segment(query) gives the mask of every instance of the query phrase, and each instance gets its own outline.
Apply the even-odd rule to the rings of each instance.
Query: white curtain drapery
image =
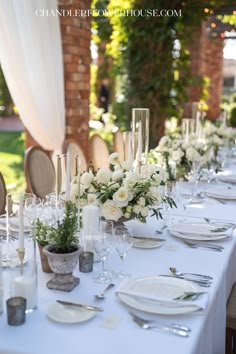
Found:
[[[62,49],[59,18],[55,16],[40,16],[36,14],[44,13],[36,10],[41,9],[57,9],[57,0],[4,0],[0,2],[0,61],[6,81],[14,102],[18,109],[19,113],[24,125],[33,137],[44,149],[51,150],[60,150],[65,134],[65,114],[64,91],[64,77],[63,68]]]

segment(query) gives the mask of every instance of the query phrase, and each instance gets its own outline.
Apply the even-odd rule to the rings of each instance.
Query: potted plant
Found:
[[[56,226],[47,225],[46,232],[47,230],[47,240],[48,244],[44,246],[43,253],[47,256],[50,267],[54,273],[53,277],[48,281],[47,286],[49,288],[58,290],[69,291],[79,284],[79,279],[72,274],[77,264],[79,255],[82,249],[79,245],[78,230],[78,224],[77,205],[70,201],[65,202],[65,208],[64,215],[57,220]]]

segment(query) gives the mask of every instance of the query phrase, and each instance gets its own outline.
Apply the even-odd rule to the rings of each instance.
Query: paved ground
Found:
[[[14,116],[12,117],[0,117],[0,131],[23,131],[24,129],[24,127],[21,121],[18,117]]]

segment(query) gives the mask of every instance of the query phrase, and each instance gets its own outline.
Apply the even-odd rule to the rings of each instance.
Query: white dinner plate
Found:
[[[230,174],[232,175],[220,176],[219,175],[219,180],[221,180],[221,181],[235,184],[236,182],[236,174]]]
[[[232,200],[236,200],[236,190],[234,189],[230,189],[223,187],[222,188],[212,189],[208,189],[205,191],[207,195],[216,199],[219,198],[219,199]]]
[[[149,240],[141,239],[141,237],[139,241],[136,237],[136,239],[133,239],[133,246],[137,248],[150,249],[154,248],[158,248],[162,246],[164,242],[163,241],[153,240]]]
[[[184,234],[176,231],[170,230],[169,231],[172,236],[174,236],[180,238],[189,240],[204,241],[222,240],[230,237],[230,236],[225,234],[217,236],[209,236],[193,234]]]
[[[227,234],[225,233],[230,230],[230,227],[226,225],[222,224],[216,224],[204,222],[196,222],[192,221],[194,222],[188,223],[180,222],[173,224],[169,227],[169,231],[172,232],[177,232],[182,234],[201,235],[207,236],[211,238],[215,236],[219,236]]]
[[[180,296],[185,292],[197,292],[203,290],[199,286],[189,281],[187,281],[173,277],[165,277],[157,276],[155,277],[146,277],[134,279],[130,280],[133,282],[132,290],[137,294],[140,290],[142,293],[144,288],[146,292],[152,292],[156,296],[170,301]],[[125,294],[117,291],[117,295],[122,302],[129,306],[138,310],[144,311],[150,313],[157,314],[170,315],[185,314],[193,312],[200,309],[196,306],[192,305],[178,306],[175,307],[173,303],[169,304],[163,303],[157,300],[151,300],[132,295]]]
[[[60,303],[55,302],[48,305],[47,316],[52,320],[57,322],[66,323],[80,323],[88,320],[94,317],[95,315],[95,311],[88,310],[81,308],[73,306],[69,306],[60,304]]]

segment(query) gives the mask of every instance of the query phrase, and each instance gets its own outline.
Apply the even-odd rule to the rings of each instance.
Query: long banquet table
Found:
[[[224,354],[225,340],[226,304],[232,286],[236,279],[236,245],[235,234],[232,238],[216,242],[224,246],[223,252],[215,252],[204,249],[193,249],[187,246],[180,240],[171,236],[166,229],[163,234],[167,241],[160,248],[148,249],[141,249],[133,247],[128,253],[123,265],[114,251],[107,260],[107,267],[117,271],[123,268],[130,273],[132,277],[153,276],[160,274],[169,274],[169,267],[173,266],[183,271],[207,274],[213,276],[213,281],[209,291],[209,302],[206,310],[184,315],[167,316],[153,315],[154,318],[177,322],[192,328],[189,338],[184,338],[154,330],[143,330],[133,322],[129,313],[130,308],[120,302],[115,292],[117,286],[107,292],[105,300],[101,301],[95,299],[94,295],[103,289],[104,285],[96,283],[93,278],[95,273],[100,267],[100,263],[94,264],[94,271],[90,273],[79,273],[78,266],[75,272],[80,278],[80,285],[71,292],[67,293],[47,289],[46,284],[51,275],[42,272],[39,263],[38,300],[38,309],[27,316],[25,324],[17,327],[7,326],[6,311],[0,317],[0,353],[24,353],[47,354],[56,353],[111,354],[130,353],[141,354],[145,353],[152,354]],[[57,299],[65,299],[104,307],[104,312],[97,312],[94,318],[79,324],[67,324],[54,322],[47,317],[47,311],[48,305]],[[210,217],[225,220],[235,220],[235,208],[236,202],[228,202],[224,205],[217,201],[206,198],[203,203],[188,207],[187,215]],[[149,218],[146,225],[133,222],[134,232],[144,235],[161,237],[154,233],[161,223],[154,218]]]

